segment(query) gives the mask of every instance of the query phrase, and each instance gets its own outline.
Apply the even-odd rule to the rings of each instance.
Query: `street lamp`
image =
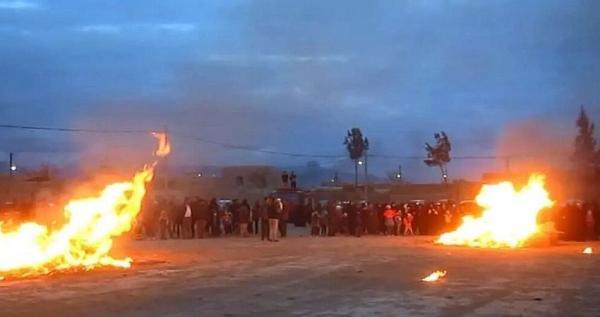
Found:
[[[398,167],[398,172],[396,174],[396,179],[399,181],[401,181],[402,177],[402,167],[400,164]]]
[[[10,152],[12,153],[9,153],[9,163],[10,175],[12,176],[13,174],[17,169],[14,159],[14,153]]]

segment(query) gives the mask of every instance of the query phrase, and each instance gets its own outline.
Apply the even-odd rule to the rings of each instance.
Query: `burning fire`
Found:
[[[157,139],[159,144],[157,149],[154,154],[159,157],[163,157],[169,154],[171,149],[170,148],[170,143],[169,143],[167,134],[163,132],[153,132],[152,135]]]
[[[156,161],[153,164],[136,173],[130,181],[110,184],[104,188],[98,196],[72,200],[64,207],[65,225],[57,230],[52,230],[45,226],[32,222],[25,223],[12,232],[4,232],[0,222],[0,279],[7,275],[26,276],[45,274],[68,269],[91,269],[101,266],[111,266],[125,268],[131,267],[131,258],[114,259],[109,254],[113,244],[112,239],[130,230],[134,219],[140,210],[142,200],[146,192],[145,185],[152,180]],[[165,134],[153,133],[159,142],[159,150],[155,153],[158,156],[168,155],[169,147]]]
[[[447,273],[447,271],[443,270],[445,271],[436,271],[432,273],[426,277],[422,279],[422,281],[427,282],[434,282],[439,280],[440,279],[445,277]]]
[[[591,247],[586,247],[583,251],[582,253],[585,254],[593,254],[593,251]]]
[[[482,216],[478,218],[470,216],[464,216],[462,225],[456,231],[442,234],[436,242],[445,245],[464,245],[474,247],[489,247],[493,248],[504,247],[516,248],[521,246],[534,235],[541,231],[537,221],[538,212],[553,205],[548,193],[544,187],[544,176],[535,174],[529,177],[528,184],[517,192],[511,182],[504,182],[494,185],[484,185],[476,200],[484,209]]]

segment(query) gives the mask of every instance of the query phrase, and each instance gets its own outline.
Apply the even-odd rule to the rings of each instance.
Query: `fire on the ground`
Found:
[[[443,234],[437,239],[437,243],[445,245],[461,245],[473,247],[497,248],[504,247],[514,248],[521,247],[533,237],[543,231],[543,227],[536,222],[540,211],[553,205],[548,192],[545,188],[544,176],[537,174],[532,174],[526,186],[517,191],[511,182],[503,182],[493,185],[484,185],[475,201],[485,209],[480,217],[464,216],[462,225],[455,231]]]
[[[440,280],[440,279],[445,277],[447,273],[447,271],[443,270],[439,270],[432,273],[426,277],[422,279],[422,281],[427,282],[434,282]]]
[[[15,230],[4,232],[0,222],[0,279],[6,276],[28,276],[46,274],[53,272],[71,269],[89,270],[101,266],[111,266],[125,268],[131,267],[132,258],[114,259],[109,254],[112,247],[114,238],[130,230],[134,221],[140,210],[142,201],[146,191],[146,184],[152,180],[157,161],[138,172],[128,181],[109,184],[96,196],[70,200],[64,208],[65,225],[56,230],[34,222],[23,223]],[[170,148],[166,135],[162,133],[152,133],[159,143],[155,156],[162,157],[169,153]]]

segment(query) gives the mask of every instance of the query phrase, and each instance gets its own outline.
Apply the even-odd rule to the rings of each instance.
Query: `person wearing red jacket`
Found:
[[[396,215],[396,211],[392,209],[390,205],[386,205],[385,208],[383,215],[384,216],[384,220],[385,228],[386,228],[385,235],[393,235],[395,222],[394,221]]]

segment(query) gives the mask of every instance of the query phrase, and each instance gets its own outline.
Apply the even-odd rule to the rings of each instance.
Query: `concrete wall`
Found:
[[[214,198],[245,198],[252,201],[260,199],[269,194],[279,187],[281,182],[279,170],[266,166],[239,166],[223,168],[219,176],[207,175],[200,176],[196,173],[191,173],[181,176],[171,176],[157,175],[153,184],[151,192],[155,195],[160,196],[169,196],[178,199],[182,199],[187,196],[191,197],[198,196],[207,199]]]

